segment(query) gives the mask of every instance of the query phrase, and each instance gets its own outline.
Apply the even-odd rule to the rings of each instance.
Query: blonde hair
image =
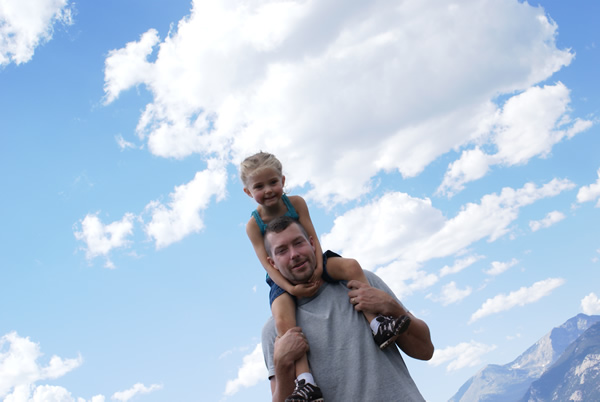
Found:
[[[240,176],[242,183],[246,186],[251,175],[261,170],[269,168],[273,169],[278,172],[280,176],[283,176],[281,162],[272,154],[261,151],[253,155],[246,158],[240,165]]]

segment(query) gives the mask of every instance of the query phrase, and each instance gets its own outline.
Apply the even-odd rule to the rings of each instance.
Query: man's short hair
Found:
[[[263,235],[265,248],[269,257],[272,257],[271,249],[271,245],[268,239],[268,233],[279,233],[287,229],[290,225],[295,224],[299,227],[302,233],[307,240],[309,239],[309,235],[301,224],[295,219],[287,215],[283,215],[270,221],[265,230],[264,237]]]

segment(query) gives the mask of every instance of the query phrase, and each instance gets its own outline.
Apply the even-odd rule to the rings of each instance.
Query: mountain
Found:
[[[475,401],[488,402],[500,402],[521,401],[528,391],[533,382],[541,378],[543,373],[552,366],[575,341],[587,330],[600,320],[600,315],[591,316],[580,314],[567,321],[562,325],[553,329],[513,361],[505,365],[488,365],[467,381],[448,402],[471,402]]]
[[[538,380],[534,381],[522,401],[527,402],[558,401],[600,401],[600,322],[592,326],[582,334]]]

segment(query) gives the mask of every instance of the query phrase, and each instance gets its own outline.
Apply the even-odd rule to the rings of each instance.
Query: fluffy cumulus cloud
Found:
[[[133,387],[127,390],[116,392],[112,395],[111,399],[123,402],[127,402],[128,401],[137,395],[146,394],[162,389],[162,385],[157,384],[153,384],[149,386],[145,386],[144,384],[140,383],[136,383]]]
[[[108,256],[112,249],[128,246],[129,242],[128,237],[133,234],[133,227],[134,215],[130,213],[125,214],[121,220],[106,224],[102,223],[97,213],[85,215],[87,216],[80,221],[80,230],[75,230],[74,234],[76,239],[85,243],[86,258],[91,259],[103,255],[106,259],[106,268],[115,268]]]
[[[502,109],[497,111],[490,122],[490,134],[485,141],[489,143],[496,153],[487,153],[478,146],[473,149],[463,151],[461,157],[450,165],[438,192],[444,194],[451,195],[463,189],[465,183],[484,177],[491,165],[500,165],[509,166],[527,163],[533,156],[546,157],[554,145],[566,138],[570,138],[592,126],[592,121],[570,118],[568,106],[570,102],[569,91],[563,83],[529,88],[524,92],[508,99]]]
[[[491,242],[508,233],[510,225],[518,218],[519,210],[541,199],[555,196],[566,190],[572,189],[575,185],[567,180],[555,179],[539,187],[529,182],[519,189],[505,188],[498,194],[489,194],[482,197],[480,203],[468,203],[453,218],[446,218],[432,204],[431,200],[415,198],[403,193],[388,193],[368,204],[351,210],[335,219],[333,229],[322,236],[322,242],[328,248],[341,251],[343,255],[352,255],[367,269],[372,270],[378,267],[377,272],[396,292],[405,295],[412,290],[421,289],[436,282],[437,275],[425,272],[420,268],[423,263],[431,259],[457,255],[476,242],[486,238]],[[439,275],[446,275],[474,263],[479,257],[474,256],[461,259],[452,267],[444,267]]]
[[[600,300],[596,294],[592,292],[581,300],[581,305],[583,313],[589,315],[596,315],[600,314]]]
[[[170,200],[166,205],[157,201],[153,201],[146,207],[146,211],[151,215],[151,220],[146,224],[145,229],[148,235],[154,239],[157,248],[161,248],[180,240],[188,234],[198,232],[203,229],[204,223],[201,214],[208,206],[213,197],[218,201],[223,200],[226,195],[227,174],[224,168],[216,166],[217,164],[209,163],[209,167],[203,171],[197,172],[193,180],[185,184],[176,187],[173,193],[169,195]]]
[[[218,157],[234,163],[261,148],[285,156],[285,167],[290,187],[308,185],[308,197],[323,203],[351,200],[369,191],[375,184],[371,179],[379,172],[399,172],[406,177],[417,176],[431,161],[452,150],[467,150],[450,170],[443,191],[456,191],[466,182],[483,176],[491,163],[522,164],[535,155],[546,156],[553,144],[584,129],[587,123],[568,117],[569,91],[561,84],[531,88],[571,62],[572,52],[555,47],[556,24],[545,16],[544,10],[519,1],[464,1],[453,5],[431,0],[348,2],[336,0],[221,2],[195,0],[190,15],[180,21],[175,30],[163,39],[153,28],[107,56],[105,74],[106,103],[115,102],[122,92],[142,84],[154,97],[141,114],[136,131],[152,153],[165,157],[181,158],[196,153],[207,159]],[[492,101],[502,94],[510,95],[501,110]],[[517,154],[510,145],[519,138]],[[490,144],[497,148],[495,154],[486,151]],[[544,129],[538,139],[531,130]],[[530,101],[530,110],[520,107]]]
[[[235,394],[243,388],[250,387],[267,378],[267,371],[265,367],[261,344],[258,344],[252,352],[244,357],[242,367],[239,368],[237,378],[234,379],[227,382],[225,391],[225,395],[229,396]]]
[[[67,391],[60,387],[39,386],[34,389],[35,382],[54,379],[61,377],[70,371],[80,366],[83,361],[81,357],[66,359],[53,355],[46,364],[40,362],[42,355],[40,346],[28,338],[19,336],[15,331],[0,337],[0,396],[4,401],[13,402],[28,400],[33,390],[33,401],[57,400],[61,401],[70,395]],[[56,395],[57,399],[45,398],[45,395]]]
[[[600,168],[597,172],[598,178],[596,182],[588,186],[584,186],[579,189],[577,196],[577,201],[580,203],[589,202],[598,199],[596,207],[600,207]]]
[[[448,347],[441,349],[436,349],[432,358],[428,363],[429,365],[437,366],[448,363],[447,368],[446,366],[447,371],[455,371],[467,367],[473,367],[482,363],[482,356],[496,349],[496,345],[488,345],[473,341],[468,342],[463,342],[457,345]]]
[[[500,294],[492,298],[486,300],[483,304],[471,317],[469,323],[476,321],[484,317],[494,314],[509,310],[517,306],[523,306],[527,304],[533,303],[549,295],[555,289],[563,285],[565,281],[560,278],[550,278],[535,283],[529,287],[523,287],[508,294]]]
[[[538,230],[543,228],[547,228],[564,219],[565,219],[565,215],[558,211],[552,211],[546,215],[546,217],[541,220],[537,221],[530,221],[529,224],[530,229],[534,232]]]
[[[72,11],[68,0],[1,0],[0,5],[0,66],[6,65],[12,62],[18,65],[30,61],[34,54],[35,49],[52,38],[54,26],[58,24],[68,25],[72,24]]]

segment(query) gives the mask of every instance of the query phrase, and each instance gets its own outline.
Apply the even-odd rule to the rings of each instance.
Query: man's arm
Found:
[[[424,321],[417,318],[405,309],[403,305],[397,301],[395,297],[384,291],[370,286],[361,282],[353,280],[346,285],[351,289],[348,295],[351,302],[354,306],[355,310],[375,314],[381,314],[386,316],[399,317],[402,315],[407,315],[411,318],[411,322],[406,332],[400,335],[395,343],[409,356],[421,360],[429,360],[433,355],[434,347],[432,343],[429,329],[427,325]]]
[[[272,397],[272,402],[283,402],[294,391],[295,385],[294,381],[296,377],[295,372],[295,362],[303,355],[308,352],[309,348],[306,338],[299,327],[294,327],[289,330],[282,336],[277,338],[274,343],[273,362],[275,369],[275,375],[270,378]]]

